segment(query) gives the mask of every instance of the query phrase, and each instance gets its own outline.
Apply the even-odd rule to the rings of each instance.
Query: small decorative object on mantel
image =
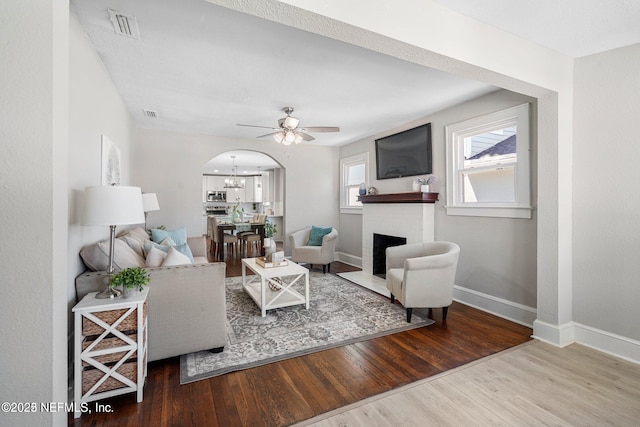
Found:
[[[427,193],[432,191],[430,185],[435,183],[437,179],[435,176],[431,175],[426,178],[422,178],[420,177],[415,179],[412,183],[412,188],[414,192],[420,192]]]
[[[364,182],[360,184],[359,189],[359,195],[366,195],[367,193],[367,189],[365,184]]]
[[[369,187],[367,195],[377,195],[378,193],[378,192],[377,188],[372,186],[373,187]]]

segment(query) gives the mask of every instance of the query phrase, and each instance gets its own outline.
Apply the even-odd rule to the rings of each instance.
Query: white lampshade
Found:
[[[85,206],[83,214],[83,225],[104,225],[108,226],[115,225],[139,224],[145,221],[141,191],[140,187],[122,186],[96,186],[85,188]]]
[[[160,210],[158,200],[156,194],[157,193],[143,193],[142,196],[143,208],[144,212],[155,211]]]

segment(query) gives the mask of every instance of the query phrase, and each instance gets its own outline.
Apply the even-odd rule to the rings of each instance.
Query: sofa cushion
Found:
[[[162,265],[163,267],[168,266],[174,266],[179,265],[192,264],[191,260],[187,256],[180,252],[174,247],[171,247],[167,255],[167,256]]]
[[[309,237],[308,246],[322,246],[322,240],[324,236],[328,234],[332,231],[332,227],[320,227],[312,226]]]
[[[88,268],[93,271],[107,271],[109,264],[109,239],[95,244],[86,246],[80,251],[80,255],[83,261]],[[132,267],[145,267],[145,260],[140,256],[121,238],[117,238],[114,242],[114,270],[118,271],[125,268]]]
[[[146,267],[158,267],[162,266],[164,262],[167,257],[167,253],[169,249],[165,252],[153,246],[152,245],[146,257]]]

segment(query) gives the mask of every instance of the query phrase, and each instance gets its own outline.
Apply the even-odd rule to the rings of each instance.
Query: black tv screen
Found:
[[[432,150],[431,123],[427,124],[399,133],[375,140],[376,151],[377,180],[427,174],[432,174]]]

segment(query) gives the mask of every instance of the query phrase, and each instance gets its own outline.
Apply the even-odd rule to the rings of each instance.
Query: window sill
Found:
[[[531,219],[533,208],[528,206],[524,207],[506,206],[446,206],[447,215],[456,216],[466,216],[489,217],[510,218],[527,219]]]

